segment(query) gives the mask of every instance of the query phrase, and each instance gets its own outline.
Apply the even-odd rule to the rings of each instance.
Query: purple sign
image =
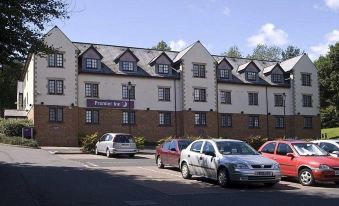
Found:
[[[91,99],[87,99],[87,107],[91,107],[108,108],[129,108],[129,101],[113,100],[105,100]],[[134,102],[132,101],[130,101],[130,108],[134,108]]]

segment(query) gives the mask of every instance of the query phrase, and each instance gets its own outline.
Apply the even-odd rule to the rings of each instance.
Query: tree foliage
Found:
[[[26,1],[18,0],[1,0],[0,5],[0,28],[1,32],[0,39],[0,64],[4,65],[8,65],[15,60],[23,60],[29,52],[35,53],[38,52],[47,52],[53,49],[44,44],[42,37],[45,26],[55,18],[60,19],[69,18],[67,8],[68,4],[62,0],[24,0]]]
[[[301,55],[304,51],[302,53],[301,49],[295,46],[291,45],[290,45],[284,50],[282,50],[281,54],[282,60],[290,59],[291,58]]]
[[[263,44],[258,44],[253,50],[252,54],[248,54],[247,58],[263,60],[270,61],[279,61],[281,60],[281,56],[282,50],[280,47],[276,46],[270,46]]]
[[[242,55],[238,47],[238,46],[235,45],[231,47],[225,52],[224,53],[223,55],[230,57],[232,57],[241,58],[242,56]]]
[[[339,42],[334,45],[330,45],[330,50],[328,54],[320,57],[314,62],[318,70],[319,81],[320,87],[320,100],[322,111],[322,127],[330,127],[339,125],[339,120],[338,116],[339,110]]]
[[[158,42],[159,43],[151,48],[154,49],[165,51],[170,51],[171,49],[169,45],[168,47],[168,45],[165,41],[161,40],[162,41]]]

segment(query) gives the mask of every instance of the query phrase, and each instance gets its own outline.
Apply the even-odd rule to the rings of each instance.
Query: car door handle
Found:
[[[190,155],[187,156],[190,157]]]
[[[202,160],[203,159],[201,155],[199,159]]]

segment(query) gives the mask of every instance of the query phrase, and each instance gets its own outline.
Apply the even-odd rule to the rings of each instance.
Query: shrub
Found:
[[[165,137],[157,141],[158,145],[160,145],[164,143],[164,142],[168,140],[173,139],[173,137],[171,136],[167,136],[169,137]]]
[[[255,149],[258,150],[260,147],[262,145],[269,140],[268,139],[268,138],[260,136],[252,136],[247,138],[246,137],[245,142],[246,142],[250,145]]]
[[[7,136],[21,136],[22,134],[22,128],[27,127],[32,127],[32,123],[28,120],[1,120],[0,123],[0,133],[1,133]]]
[[[95,151],[96,141],[97,143],[98,138],[98,134],[97,132],[95,133],[86,135],[86,136],[78,138],[80,139],[80,146],[82,147],[82,151],[88,152],[92,152],[91,153]]]
[[[7,136],[3,134],[0,134],[0,143],[16,145],[25,146],[34,148],[38,148],[38,144],[36,140],[32,139],[26,139],[21,137],[11,136]]]
[[[135,142],[138,149],[143,149],[144,147],[145,142],[145,138],[141,136],[137,137],[134,137],[134,142]]]
[[[329,128],[338,127],[339,125],[339,112],[336,108],[335,106],[329,106],[325,108],[322,108],[320,112],[321,112],[321,122],[322,128]]]

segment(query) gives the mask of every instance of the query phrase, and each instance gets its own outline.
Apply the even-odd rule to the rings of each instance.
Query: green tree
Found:
[[[44,44],[43,39],[43,33],[46,25],[56,18],[61,19],[69,18],[67,8],[68,4],[62,0],[24,0],[26,1],[18,0],[1,0],[0,7],[0,29],[1,33],[0,38],[0,64],[5,65],[10,65],[15,60],[23,60],[29,52],[34,53],[41,52],[45,53],[53,49]]]
[[[282,60],[283,60],[289,59],[300,55],[305,51],[301,52],[300,48],[297,47],[292,45],[290,45],[284,50],[282,50],[281,57],[282,55]]]
[[[264,60],[269,61],[279,61],[281,60],[281,56],[282,50],[280,47],[276,46],[270,46],[263,44],[258,44],[253,50],[252,54],[248,55],[247,58]]]
[[[159,43],[151,48],[154,49],[165,51],[170,51],[171,49],[169,45],[168,47],[168,45],[165,41],[161,40],[162,41],[158,42]]]
[[[235,46],[230,47],[227,51],[222,54],[229,57],[234,57],[241,58],[242,56],[242,55],[238,47],[239,46],[233,45]]]

